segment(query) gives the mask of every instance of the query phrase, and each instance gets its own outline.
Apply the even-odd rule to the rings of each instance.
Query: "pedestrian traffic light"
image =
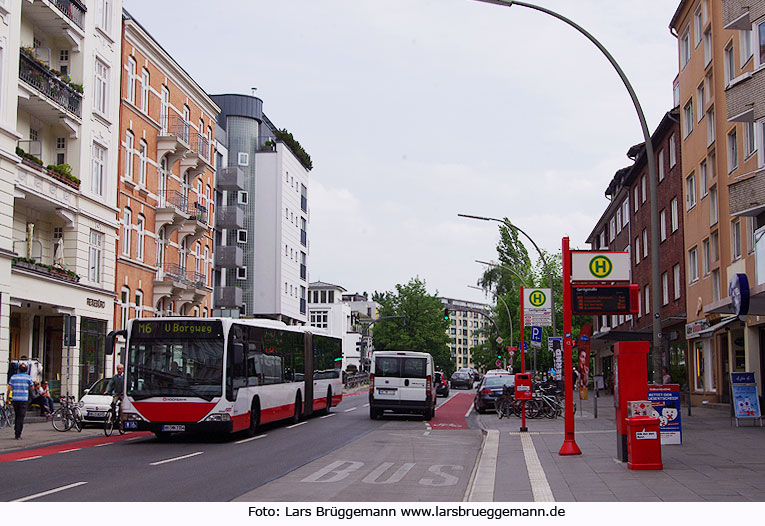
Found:
[[[448,308],[444,308],[444,319],[445,321],[449,321],[450,319],[450,313]]]

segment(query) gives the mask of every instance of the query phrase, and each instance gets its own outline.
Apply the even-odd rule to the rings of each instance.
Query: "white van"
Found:
[[[406,351],[377,351],[372,353],[369,396],[370,419],[378,419],[386,409],[396,413],[421,413],[426,421],[434,417],[436,402],[436,391],[433,385],[433,358],[429,353]]]

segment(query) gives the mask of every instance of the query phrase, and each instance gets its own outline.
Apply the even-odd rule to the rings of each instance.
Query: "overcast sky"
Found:
[[[124,6],[208,93],[249,93],[256,86],[266,114],[279,127],[289,129],[313,158],[309,192],[309,278],[339,284],[351,292],[387,291],[417,275],[426,281],[430,293],[485,302],[483,293],[471,289],[484,268],[473,260],[495,260],[499,225],[456,217],[460,213],[510,218],[543,248],[558,252],[564,234],[571,237],[572,247],[586,248],[585,241],[608,202],[603,194],[615,171],[630,164],[625,151],[643,140],[635,110],[617,74],[595,46],[570,27],[547,15],[519,6],[509,8],[467,0],[161,0],[124,0]],[[537,0],[541,4],[573,19],[599,39],[618,61],[635,88],[652,132],[672,105],[672,83],[677,73],[677,42],[667,29],[678,0],[642,0],[638,3],[622,0]]]

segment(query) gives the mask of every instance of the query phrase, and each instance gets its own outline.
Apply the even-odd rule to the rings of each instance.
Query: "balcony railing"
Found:
[[[79,0],[53,0],[52,2],[58,9],[60,11],[79,27],[84,30],[83,20],[85,12],[88,10]]]
[[[196,288],[204,288],[207,283],[207,279],[205,275],[201,273],[194,271],[195,272],[189,271],[188,274],[188,282]]]
[[[172,135],[176,137],[185,144],[190,146],[190,136],[191,128],[190,123],[185,121],[182,117],[176,114],[167,114],[161,115],[161,126],[162,130],[165,134]]]
[[[171,263],[165,263],[164,268],[164,276],[175,281],[186,283],[188,280],[186,272],[186,269],[177,264]]]
[[[202,222],[200,223],[208,224],[208,209],[204,206],[197,202],[195,202],[193,208],[193,215],[197,221]]]
[[[61,79],[43,65],[39,63],[32,57],[22,50],[20,52],[19,75],[21,79],[58,105],[77,116],[81,118],[81,111],[82,95],[76,91]]]
[[[244,213],[242,209],[237,206],[219,206],[217,209],[217,228],[234,229],[238,229],[244,227]]]
[[[176,190],[167,190],[160,193],[160,198],[167,206],[171,206],[183,214],[188,213],[188,200],[187,196]]]
[[[195,133],[196,136],[194,141],[193,148],[200,157],[209,162],[209,154],[210,150],[209,146],[209,142],[205,136],[200,133]]]

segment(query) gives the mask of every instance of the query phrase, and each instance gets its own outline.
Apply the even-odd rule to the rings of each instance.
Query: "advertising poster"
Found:
[[[735,416],[738,419],[752,418],[761,419],[761,412],[754,373],[748,372],[742,373],[731,373],[731,386]]]
[[[590,339],[592,331],[592,324],[585,324],[581,327],[577,343],[578,354],[579,385],[578,385],[580,400],[588,400],[588,385],[590,366]]]
[[[548,346],[553,358],[554,368],[555,372],[554,379],[558,381],[562,380],[563,376],[562,374],[563,370],[563,355],[562,351],[563,341],[563,337],[548,337]]]
[[[681,412],[679,384],[668,384],[666,385],[649,385],[648,394],[648,398],[651,402],[653,408],[652,415],[660,420],[661,445],[682,445]]]

